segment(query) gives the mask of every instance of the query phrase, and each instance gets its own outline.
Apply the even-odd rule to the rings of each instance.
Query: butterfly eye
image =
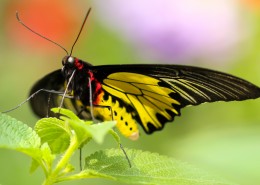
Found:
[[[70,56],[65,56],[62,60],[62,65],[65,66],[65,65],[70,66],[74,66],[75,60],[75,58]]]
[[[75,61],[73,57],[69,56],[71,57],[68,57],[67,62],[71,64],[74,64],[74,60]]]

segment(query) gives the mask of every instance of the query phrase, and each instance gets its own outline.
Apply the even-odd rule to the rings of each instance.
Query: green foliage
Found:
[[[86,158],[84,174],[90,174],[123,182],[127,183],[138,184],[149,184],[172,185],[225,185],[230,184],[211,176],[206,173],[199,170],[191,166],[181,162],[155,153],[145,152],[138,150],[125,150],[131,162],[132,166],[133,167],[129,168],[126,162],[124,154],[118,149],[108,149],[110,150],[101,151],[97,152]]]
[[[35,130],[41,139],[41,142],[44,143],[48,143],[49,147],[50,147],[52,152],[56,154],[59,153],[63,152],[68,148],[70,141],[69,128],[65,123],[65,122],[56,118],[44,118],[42,119],[36,123],[35,128]]]
[[[3,114],[1,114],[0,121],[0,143],[1,147],[5,147],[11,149],[19,150],[20,149],[37,149],[41,146],[40,138],[31,128],[19,121],[7,115]]]
[[[104,178],[125,183],[138,184],[177,185],[226,185],[230,183],[220,180],[186,164],[167,157],[152,153],[129,149],[124,151],[123,148],[102,150],[94,153],[85,158],[85,166],[82,171],[76,172],[74,167],[70,162],[72,156],[78,148],[82,147],[92,139],[98,144],[102,144],[106,135],[111,133],[120,147],[120,138],[112,129],[116,123],[114,122],[94,123],[90,121],[86,122],[78,118],[75,114],[68,110],[55,108],[53,112],[61,114],[60,118],[45,118],[38,121],[35,126],[34,130],[26,125],[4,114],[0,114],[0,148],[12,149],[24,153],[32,158],[32,162],[30,171],[33,172],[40,166],[44,171],[46,178],[43,184],[48,185],[64,181],[88,178]],[[129,165],[130,161],[131,167]]]

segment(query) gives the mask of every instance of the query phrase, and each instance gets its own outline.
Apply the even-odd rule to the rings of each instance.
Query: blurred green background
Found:
[[[0,51],[1,55],[0,66],[0,83],[1,87],[0,106],[1,111],[10,109],[26,99],[33,84],[39,79],[51,71],[61,68],[61,60],[65,53],[59,48],[36,36],[21,26],[15,18],[15,10],[19,11],[22,20],[28,25],[49,38],[61,43],[64,47],[69,49],[76,36],[84,16],[90,6],[94,9],[73,52],[74,55],[95,65],[133,63],[151,63],[156,61],[149,60],[137,53],[133,45],[111,29],[107,28],[99,18],[101,16],[99,7],[94,3],[83,1],[35,1],[30,0],[12,1],[2,0],[0,7]],[[163,131],[148,136],[143,131],[139,140],[134,142],[122,137],[122,142],[125,147],[151,151],[172,157],[190,164],[233,182],[246,185],[253,185],[260,184],[260,99],[241,102],[218,103],[206,104],[194,107],[189,107],[182,110],[182,116],[176,118],[174,122],[166,125]],[[237,1],[239,12],[249,31],[244,40],[238,48],[233,57],[226,57],[221,64],[204,61],[195,62],[191,60],[184,63],[210,68],[227,72],[243,78],[260,86],[260,3],[256,1]],[[25,155],[12,151],[0,149],[0,184],[5,185],[32,184],[40,184],[43,180],[43,174],[39,169],[33,174],[29,174],[30,159]],[[37,119],[32,113],[28,103],[8,114],[33,127]],[[108,137],[106,143],[100,147],[90,143],[83,152],[86,155],[103,148],[117,147],[112,138]],[[61,184],[118,184],[110,181],[99,179],[92,179],[65,183]],[[78,167],[78,161],[77,154],[73,162]],[[161,60],[160,63],[169,62]]]

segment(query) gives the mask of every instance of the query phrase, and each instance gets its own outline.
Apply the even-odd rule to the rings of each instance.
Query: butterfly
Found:
[[[31,94],[41,89],[45,89],[59,91],[65,91],[65,87],[74,98],[66,98],[64,102],[64,107],[71,109],[79,114],[82,118],[90,119],[90,104],[92,101],[94,117],[103,121],[112,119],[117,121],[117,127],[122,134],[127,137],[134,140],[138,138],[139,134],[137,124],[139,123],[148,135],[164,128],[165,123],[173,121],[175,116],[181,116],[180,109],[190,105],[198,105],[205,102],[226,101],[253,99],[260,97],[260,88],[247,81],[229,74],[203,68],[179,65],[153,65],[149,64],[121,65],[110,65],[94,66],[75,57],[71,56],[65,56],[62,61],[63,66],[62,70],[57,70],[45,76],[34,85],[31,91]],[[55,107],[59,106],[62,97],[54,93],[50,99],[48,93],[42,92],[30,100],[30,104],[33,110],[38,116],[45,117],[49,107]]]
[[[19,18],[17,13],[17,20],[28,29],[43,38],[57,45],[66,51],[67,55],[62,60],[62,68],[50,73],[41,79],[31,88],[29,100],[31,107],[35,114],[41,117],[46,117],[46,115],[55,116],[50,113],[49,109],[53,107],[59,107],[62,101],[62,106],[72,110],[80,117],[84,119],[95,119],[103,121],[110,120],[115,120],[117,123],[117,127],[122,134],[135,141],[139,136],[138,123],[148,135],[158,130],[162,130],[167,122],[172,122],[176,116],[180,116],[182,108],[192,105],[198,105],[205,102],[226,101],[240,101],[248,99],[260,98],[260,88],[253,84],[247,81],[229,74],[208,69],[190,66],[178,65],[149,64],[119,65],[108,65],[94,66],[90,63],[77,58],[71,55],[74,46],[78,39],[90,10],[89,10],[77,38],[72,47],[70,54],[60,45],[34,31],[23,23]]]

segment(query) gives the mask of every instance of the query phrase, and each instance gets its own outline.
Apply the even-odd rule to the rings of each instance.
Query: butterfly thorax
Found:
[[[75,98],[80,100],[85,105],[89,105],[90,103],[91,98],[94,104],[98,102],[100,96],[99,96],[102,92],[101,83],[95,78],[93,73],[90,68],[92,65],[79,59],[75,57],[69,56],[65,56],[62,61],[63,66],[62,71],[63,76],[64,74],[66,86],[68,86],[68,92],[72,94]],[[91,87],[91,91],[90,93],[90,89]]]

